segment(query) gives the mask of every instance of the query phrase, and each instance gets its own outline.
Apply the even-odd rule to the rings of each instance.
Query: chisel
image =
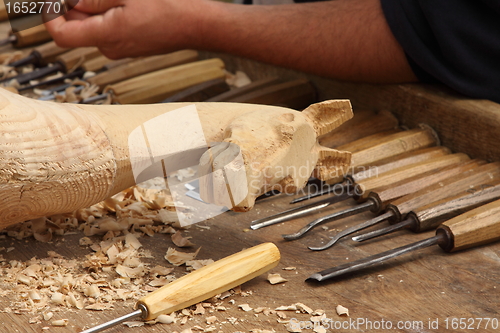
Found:
[[[204,82],[186,89],[162,101],[162,103],[183,102],[203,102],[210,98],[221,94],[228,91],[230,89],[225,79],[221,78]]]
[[[96,333],[134,318],[139,317],[147,321],[152,320],[163,314],[168,314],[195,304],[235,287],[277,266],[280,259],[279,249],[273,243],[263,243],[224,258],[192,272],[164,286],[140,299],[136,305],[137,310],[129,314],[80,333]]]
[[[5,45],[10,44],[17,48],[21,48],[30,46],[50,41],[52,38],[46,29],[44,25],[39,25],[28,29],[15,32],[11,31],[6,39],[0,41],[0,47]]]
[[[110,85],[106,87],[103,94],[84,100],[83,103],[89,103],[106,98],[110,95],[115,103],[126,104],[140,104],[157,103],[178,92],[191,86],[207,81],[225,77],[224,64],[221,59],[215,58],[181,65],[172,67],[146,74],[125,81]]]
[[[316,93],[315,89],[308,79],[298,79],[291,81],[276,84],[265,87],[234,98],[228,99],[227,102],[246,103],[281,106],[298,110],[302,110],[308,106],[316,102]]]
[[[137,77],[149,73],[168,68],[196,61],[198,60],[198,52],[193,50],[182,50],[163,55],[153,56],[137,59],[126,64],[109,70],[87,79],[89,83],[97,85],[103,90],[106,86]]]
[[[379,140],[374,144],[364,138],[343,146],[338,147],[339,150],[346,150],[352,152],[351,163],[350,169],[356,168],[360,166],[369,166],[371,163],[407,152],[432,146],[438,145],[439,141],[433,130],[427,127],[425,128],[415,129],[396,133],[386,136]],[[345,176],[344,170],[340,168],[334,169],[322,170],[325,174],[317,176],[317,178],[324,179],[330,179],[325,183],[334,184],[343,181]],[[292,200],[291,203],[296,203],[336,191],[337,185],[328,189],[309,195]]]
[[[384,161],[391,167],[387,167],[383,164],[376,167],[379,171],[372,171],[375,169],[370,169],[365,172],[360,172],[347,176],[347,180],[350,184],[354,184],[359,181],[372,177],[376,177],[380,174],[418,163],[427,162],[450,153],[449,149],[440,146],[427,148],[399,155],[390,159]],[[254,230],[267,226],[283,222],[289,220],[314,212],[318,211],[328,206],[352,196],[348,195],[347,197],[343,196],[339,197],[335,196],[331,196],[326,199],[322,200],[295,208],[267,217],[252,221],[250,228]]]
[[[364,137],[390,130],[397,129],[398,127],[398,121],[394,115],[387,111],[381,111],[377,113],[370,110],[355,110],[353,118],[339,127],[328,133],[323,135],[318,138],[319,144],[326,147],[335,148],[353,142]]]
[[[466,211],[500,198],[500,183],[498,180],[491,183],[483,184],[477,188],[472,188],[454,196],[440,200],[428,205],[417,208],[408,213],[403,221],[391,225],[377,230],[354,237],[353,240],[360,242],[403,229],[408,229],[414,232],[421,232],[434,229],[443,221],[460,214]]]
[[[237,88],[231,90],[218,95],[206,100],[206,102],[226,102],[233,99],[257,90],[279,83],[279,79],[276,77],[267,78],[255,81],[247,85]]]
[[[98,57],[84,62],[82,66],[71,72],[66,74],[30,85],[23,86],[17,90],[22,91],[36,88],[41,86],[50,85],[64,81],[68,79],[72,79],[79,78],[83,80],[84,75],[89,71],[101,73],[110,69],[121,66],[133,61],[133,59],[129,58],[122,59],[118,60],[111,60],[102,55]],[[64,84],[58,87],[54,87],[49,89],[53,92],[57,92],[65,89],[70,85]],[[86,81],[89,79],[87,77]]]
[[[445,179],[399,198],[387,204],[384,213],[372,219],[347,229],[339,233],[330,240],[327,244],[317,247],[309,247],[310,250],[319,251],[327,249],[334,245],[338,240],[351,234],[387,220],[395,221],[394,223],[401,221],[406,215],[416,208],[421,207],[451,196],[455,193],[485,184],[500,179],[500,163],[492,163],[480,166]],[[369,194],[368,204],[370,201],[375,202],[383,200],[382,191],[375,191]]]
[[[32,64],[36,67],[46,66],[50,63],[54,62],[59,55],[69,51],[69,48],[64,48],[57,46],[55,42],[52,41],[34,48],[30,54],[26,57],[15,62],[10,63],[9,66],[14,67],[20,67]]]
[[[370,178],[357,182],[351,190],[350,196],[360,203],[357,206],[333,213],[319,218],[307,224],[298,231],[291,234],[281,235],[286,240],[295,240],[301,237],[314,228],[325,223],[338,220],[343,218],[364,212],[370,211],[376,214],[383,210],[393,199],[403,197],[413,191],[420,190],[433,182],[438,182],[460,173],[476,166],[483,162],[477,161],[470,161],[467,155],[459,153],[436,158],[430,161],[404,167]],[[331,247],[338,239],[358,230],[354,228],[366,228],[365,223],[348,229],[336,235],[327,245]],[[322,250],[328,247],[322,248],[308,247],[312,250]],[[391,194],[385,195],[386,191]],[[379,195],[368,195],[375,193]],[[408,182],[412,186],[407,186]]]
[[[306,281],[323,281],[343,275],[352,273],[406,253],[434,245],[439,245],[445,252],[453,252],[473,247],[490,243],[500,239],[500,200],[487,204],[460,215],[449,220],[440,225],[436,232],[436,236],[407,245],[359,260],[321,271],[310,276]]]
[[[98,48],[94,47],[86,47],[82,48],[78,48],[62,54],[56,57],[55,63],[51,66],[47,66],[29,73],[19,75],[15,77],[9,78],[3,81],[15,79],[20,85],[25,84],[32,80],[35,80],[54,73],[61,72],[65,73],[74,69],[86,61],[93,59],[102,55]]]

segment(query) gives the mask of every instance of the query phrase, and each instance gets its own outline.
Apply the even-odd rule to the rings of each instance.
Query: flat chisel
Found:
[[[445,252],[452,252],[494,242],[500,239],[500,200],[487,204],[453,218],[440,225],[436,232],[436,236],[388,251],[359,260],[321,271],[310,276],[307,281],[324,281],[336,277],[352,273],[406,253],[434,245],[439,245]]]
[[[383,228],[354,237],[353,240],[360,242],[403,229],[408,229],[414,232],[421,232],[434,229],[443,221],[450,218],[489,202],[500,198],[500,180],[483,184],[478,188],[474,187],[453,196],[434,202],[431,204],[416,208],[407,214],[404,220]]]
[[[50,41],[52,38],[46,29],[44,25],[39,25],[28,29],[15,32],[11,31],[6,39],[0,41],[0,46],[6,45],[10,43],[17,48],[21,48],[30,46]]]
[[[235,287],[277,266],[280,259],[279,249],[272,243],[263,243],[226,257],[190,273],[168,284],[140,299],[135,306],[138,310],[109,322],[81,332],[82,333],[96,333],[136,317],[140,317],[144,320],[152,320],[163,314],[168,314],[195,304]]]
[[[431,185],[427,186],[422,189],[399,198],[387,204],[384,213],[374,218],[342,231],[332,238],[327,244],[317,247],[309,247],[309,249],[317,251],[328,249],[332,246],[340,239],[353,233],[367,228],[387,220],[400,221],[409,213],[415,209],[449,197],[457,192],[479,187],[490,182],[496,181],[500,179],[500,163],[489,163],[447,178]],[[370,196],[372,203],[383,199],[379,192],[372,192]]]
[[[378,177],[378,175],[415,164],[432,161],[433,159],[447,155],[450,153],[448,149],[443,147],[426,148],[409,153],[402,154],[395,157],[390,160],[385,160],[391,167],[387,167],[383,164],[379,166],[383,171],[373,171],[373,169],[366,170],[366,172],[360,172],[347,176],[348,186],[353,186],[359,181],[373,177]],[[325,199],[313,203],[290,209],[274,215],[252,221],[250,228],[254,230],[267,226],[279,223],[305,215],[314,212],[318,211],[328,206],[350,197],[350,194],[346,197],[341,195],[337,196],[332,195]],[[347,186],[344,190],[347,192]]]
[[[59,55],[69,51],[69,48],[64,48],[57,46],[55,42],[52,41],[34,48],[28,56],[15,62],[10,63],[9,66],[14,67],[20,67],[32,64],[36,67],[46,66],[50,63],[54,62]]]

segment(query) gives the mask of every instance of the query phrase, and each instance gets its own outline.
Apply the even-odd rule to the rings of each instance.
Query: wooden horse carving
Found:
[[[345,100],[328,101],[312,105],[302,112],[280,107],[231,103],[181,103],[146,105],[121,105],[103,106],[62,104],[32,100],[0,89],[0,227],[43,216],[63,213],[90,206],[136,184],[137,178],[134,172],[133,135],[146,130],[145,123],[154,123],[158,117],[187,108],[197,115],[205,141],[212,146],[200,157],[201,194],[205,201],[217,204],[227,203],[227,199],[218,195],[220,187],[229,187],[231,207],[236,211],[246,211],[252,208],[256,197],[272,189],[291,192],[305,185],[310,175],[314,174],[323,179],[330,179],[329,171],[343,166],[347,168],[350,162],[350,153],[322,147],[316,142],[318,136],[330,131],[352,117],[351,104]],[[190,132],[172,137],[163,145],[172,147],[190,139]],[[151,152],[154,143],[144,139],[147,150]],[[174,124],[168,128],[182,129],[184,124]]]

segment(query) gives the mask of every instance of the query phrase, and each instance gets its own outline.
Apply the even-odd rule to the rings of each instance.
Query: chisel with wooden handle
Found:
[[[64,53],[69,51],[69,49],[57,46],[55,42],[52,41],[34,48],[28,56],[24,58],[14,62],[10,63],[9,66],[14,67],[20,67],[32,64],[36,67],[46,66],[50,63],[54,62],[58,56]]]
[[[6,39],[0,41],[0,46],[6,45],[10,43],[17,48],[21,48],[43,43],[51,40],[52,38],[46,29],[44,25],[40,25],[24,30],[16,32],[11,31]]]
[[[398,128],[398,121],[394,115],[387,111],[381,111],[377,113],[370,110],[356,110],[352,119],[330,132],[318,138],[320,144],[327,147],[334,148],[353,142],[364,137],[367,137],[374,134]]]
[[[162,101],[162,103],[183,102],[203,102],[212,97],[222,94],[230,89],[224,78],[219,79],[210,80],[188,88]]]
[[[78,48],[62,54],[56,57],[55,63],[51,66],[47,66],[29,73],[18,75],[18,76],[6,79],[7,80],[11,80],[15,79],[19,84],[25,84],[32,80],[35,80],[54,73],[61,72],[65,73],[74,69],[83,63],[92,59],[102,56],[102,54],[97,47],[84,47],[82,48]]]
[[[339,150],[346,150],[352,152],[350,169],[356,168],[360,166],[368,167],[373,162],[395,156],[403,153],[437,145],[439,142],[437,136],[431,128],[425,127],[396,133],[377,139],[376,144],[371,144],[364,138],[343,146],[338,147]],[[326,173],[316,178],[325,179],[329,179],[326,184],[335,184],[340,182],[345,179],[344,169],[339,168],[335,169],[325,169],[318,171]],[[309,195],[292,200],[291,203],[296,203],[336,191],[337,185],[328,189]]]
[[[367,228],[387,220],[391,221],[399,222],[409,213],[416,208],[421,207],[451,196],[455,193],[475,187],[481,186],[486,183],[500,179],[500,163],[491,163],[474,168],[425,187],[422,189],[399,198],[387,204],[385,208],[385,213],[367,221],[347,229],[339,233],[330,240],[327,244],[317,247],[309,247],[309,249],[317,251],[324,250],[334,245],[340,239],[353,233]],[[382,191],[378,192],[369,193],[367,204],[372,201],[371,206],[375,205],[377,201],[383,200]]]
[[[358,181],[366,191],[369,187],[372,191],[381,186],[376,182],[374,187],[370,188],[371,184],[367,186],[363,183],[368,181],[372,178],[377,178],[382,177],[386,184],[391,184],[404,183],[407,178],[422,176],[426,176],[426,172],[436,172],[438,168],[443,168],[448,166],[453,167],[458,163],[468,160],[467,156],[463,154],[448,155],[448,149],[438,149],[420,153],[420,151],[415,152],[415,156],[404,158],[398,161],[391,163],[394,168],[381,174],[375,173],[371,175],[365,173],[358,179],[356,174],[348,177],[345,184],[339,184],[338,188],[339,194],[331,196],[326,199],[288,210],[284,212],[256,220],[252,222],[250,228],[255,230],[267,226],[293,219],[322,209],[349,198],[358,196],[364,193],[355,193],[356,188]],[[448,175],[450,171],[443,170],[446,174],[439,174],[434,178],[438,180]],[[314,227],[316,223],[320,223],[319,219],[310,223],[310,228]],[[341,218],[342,214],[336,217],[336,219]],[[409,177],[404,177],[407,172]],[[407,164],[408,161],[414,162]],[[422,186],[423,183],[418,183]]]
[[[280,259],[279,249],[273,243],[264,243],[224,258],[192,272],[170,283],[147,295],[138,301],[136,306],[137,310],[129,314],[109,322],[81,332],[82,333],[96,333],[136,317],[140,317],[144,320],[152,320],[163,314],[168,314],[195,304],[242,284],[277,266]]]
[[[376,214],[385,208],[390,202],[396,198],[403,197],[412,191],[418,191],[432,183],[441,181],[476,166],[483,162],[477,161],[469,161],[467,155],[463,154],[453,154],[437,158],[429,162],[425,162],[397,169],[378,176],[359,181],[343,195],[353,198],[360,203],[359,205],[321,217],[307,224],[298,231],[291,234],[281,235],[286,240],[295,240],[301,237],[314,228],[325,223],[335,221],[350,216],[364,212],[369,211]],[[332,246],[335,242],[360,228],[366,228],[364,224],[359,225],[345,230],[338,234],[328,243],[328,247]],[[386,193],[380,187],[385,188],[392,185],[390,190],[391,195],[383,195],[366,197],[366,193]],[[310,247],[311,250],[320,250],[320,248]],[[407,181],[413,185],[407,187]]]
[[[85,80],[91,84],[99,86],[100,93],[108,85],[129,79],[138,76],[162,69],[172,67],[198,60],[198,52],[191,50],[183,50],[163,55],[132,59],[123,59],[114,61],[112,64],[107,64],[105,70]],[[34,88],[43,85],[52,84],[67,79],[71,79],[77,77],[81,77],[85,74],[85,69],[78,69],[73,72],[69,73],[61,77],[21,88],[20,91]]]
[[[225,77],[224,64],[221,59],[215,58],[181,65],[172,67],[146,74],[125,81],[110,85],[106,87],[103,94],[84,100],[83,103],[88,103],[107,98],[109,94],[115,103],[126,104],[140,104],[157,103],[178,92],[189,87],[206,81],[223,78]]]
[[[196,61],[198,60],[198,52],[193,50],[182,50],[162,55],[140,58],[121,66],[114,68],[90,78],[87,81],[104,89],[106,86],[130,79],[149,73],[168,68]]]
[[[439,226],[442,221],[450,218],[494,200],[500,199],[500,181],[497,180],[492,183],[487,183],[483,184],[477,188],[471,188],[457,195],[443,199],[422,207],[419,207],[407,214],[406,218],[402,221],[380,229],[354,237],[353,240],[360,242],[397,231],[404,229],[408,229],[414,232],[421,232],[433,229]]]
[[[251,82],[251,83],[241,87],[233,89],[210,98],[211,99],[205,100],[208,102],[226,102],[238,97],[242,96],[257,90],[271,86],[280,82],[279,78],[275,77],[271,77],[269,78],[262,79],[255,81]]]
[[[298,79],[296,80],[274,84],[248,93],[234,98],[228,99],[227,102],[244,103],[270,105],[280,106],[298,110],[302,110],[307,107],[307,106],[316,102],[316,93],[315,89],[308,79]]]
[[[310,276],[307,281],[324,281],[336,277],[352,273],[406,253],[434,245],[439,245],[445,252],[453,252],[469,248],[494,242],[500,239],[500,199],[472,210],[446,221],[440,225],[436,232],[436,236],[407,245],[359,260],[328,269],[321,271]]]

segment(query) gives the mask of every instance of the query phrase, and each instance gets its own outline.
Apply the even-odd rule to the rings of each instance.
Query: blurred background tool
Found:
[[[0,41],[0,46],[3,46],[9,44],[17,48],[22,48],[39,44],[50,41],[52,38],[48,32],[43,25],[38,25],[38,26],[17,32],[13,31],[10,32],[8,37]]]

